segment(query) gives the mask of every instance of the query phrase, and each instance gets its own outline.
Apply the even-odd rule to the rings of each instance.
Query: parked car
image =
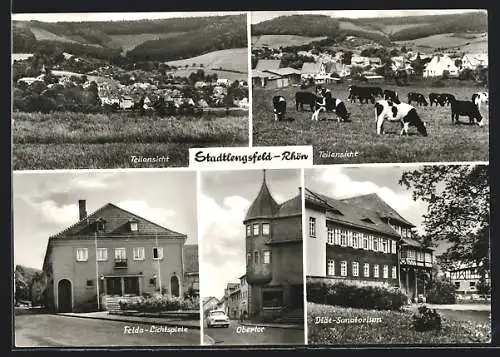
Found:
[[[207,327],[209,328],[218,326],[222,326],[228,328],[229,326],[229,318],[223,310],[213,310],[208,313],[206,321],[207,321]]]

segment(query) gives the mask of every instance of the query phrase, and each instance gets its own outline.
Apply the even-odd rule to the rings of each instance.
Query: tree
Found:
[[[488,269],[489,263],[489,196],[490,192],[488,167],[484,165],[470,165],[464,166],[451,165],[447,166],[428,166],[412,171],[405,171],[399,182],[402,186],[412,190],[412,196],[414,200],[420,199],[428,205],[427,212],[423,217],[426,238],[432,243],[445,242],[452,244],[440,258],[445,268],[449,268],[458,263],[473,264],[477,265],[481,276],[484,276]]]
[[[450,75],[450,72],[447,70],[443,70],[442,76],[441,80],[442,79],[444,80],[449,79]]]
[[[346,65],[351,65],[351,62],[353,53],[350,51],[345,51],[342,55],[342,63]]]

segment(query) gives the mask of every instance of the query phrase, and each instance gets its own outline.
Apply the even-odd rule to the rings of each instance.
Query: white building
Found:
[[[431,60],[425,67],[423,74],[423,78],[432,77],[441,77],[446,70],[450,76],[458,76],[459,70],[454,61],[447,55],[435,55]]]
[[[474,70],[480,65],[484,67],[488,67],[488,54],[478,53],[476,54],[466,54],[461,58],[462,64],[461,69],[469,69]]]

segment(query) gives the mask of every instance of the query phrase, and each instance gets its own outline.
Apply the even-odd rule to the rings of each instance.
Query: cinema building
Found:
[[[357,285],[371,285],[399,287],[414,302],[418,295],[425,293],[424,282],[430,280],[433,261],[433,250],[424,246],[412,238],[412,231],[416,227],[375,194],[363,195],[340,200],[306,189],[305,196],[305,207],[307,227],[307,269],[306,273],[308,280],[323,279]]]
[[[302,211],[301,196],[300,192],[293,198],[281,203],[277,203],[268,188],[264,171],[262,183],[259,191],[247,212],[244,221],[246,228],[246,281],[249,286],[248,306],[250,320],[272,320],[279,322],[303,321],[303,284]]]
[[[164,227],[109,203],[87,216],[85,200],[79,200],[79,214],[75,212],[75,224],[49,238],[43,265],[43,270],[46,287],[45,291],[47,306],[57,312],[108,310],[119,308],[118,301],[145,295],[163,294],[172,297],[181,297],[186,293],[194,296],[193,290],[197,290],[197,282],[186,278],[185,267],[193,266],[192,270],[197,270],[197,250],[189,249],[189,259],[186,265],[184,247],[187,236]]]

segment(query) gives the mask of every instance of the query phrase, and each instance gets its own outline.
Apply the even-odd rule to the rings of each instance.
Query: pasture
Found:
[[[234,48],[232,49],[228,49],[210,52],[202,55],[186,59],[171,61],[167,62],[168,65],[177,66],[183,66],[187,65],[191,67],[195,64],[199,67],[202,63],[204,68],[217,69],[221,67],[225,69],[238,71],[246,73],[248,72],[248,48]]]
[[[299,46],[308,44],[314,41],[319,41],[324,39],[327,37],[313,37],[294,35],[261,35],[257,36],[252,36],[252,47],[260,47],[267,46],[271,48],[287,47],[292,46]]]
[[[136,47],[147,41],[176,37],[184,34],[187,32],[167,32],[163,33],[147,33],[131,34],[109,35],[110,40],[106,45],[113,48],[121,48],[124,55],[129,51],[133,50]]]
[[[469,125],[469,117],[460,117],[460,124],[452,124],[450,106],[438,107],[433,106],[421,107],[415,105],[422,120],[426,123],[429,136],[424,138],[418,134],[415,127],[410,127],[409,136],[399,136],[401,124],[385,122],[384,127],[386,134],[380,136],[376,135],[376,122],[373,104],[350,103],[347,99],[348,91],[348,84],[328,85],[332,92],[332,96],[343,100],[351,115],[350,122],[337,122],[335,113],[321,113],[318,121],[311,122],[311,112],[304,105],[304,112],[296,111],[295,104],[295,94],[301,88],[293,87],[274,89],[255,88],[253,92],[253,146],[313,145],[314,164],[335,164],[421,162],[480,161],[489,160],[489,126],[488,105],[482,105],[481,110],[485,123],[483,127]],[[451,86],[440,88],[428,86],[413,86],[397,87],[393,85],[379,85],[384,89],[396,89],[402,102],[407,102],[407,92],[420,92],[428,98],[428,94],[432,92],[454,94],[458,100],[470,100],[473,93],[483,89],[472,86]],[[286,121],[274,121],[272,101],[273,95],[283,95],[287,101]],[[314,91],[312,86],[308,91]]]
[[[216,116],[207,116],[199,118],[180,117],[176,118],[135,117],[133,114],[117,113],[110,114],[56,113],[47,114],[14,112],[12,128],[13,144],[13,170],[44,169],[87,169],[165,167],[181,167],[188,166],[188,149],[198,147],[248,146],[248,115]],[[154,158],[160,157],[169,158],[156,163],[132,162],[131,155],[145,158],[149,157]]]

